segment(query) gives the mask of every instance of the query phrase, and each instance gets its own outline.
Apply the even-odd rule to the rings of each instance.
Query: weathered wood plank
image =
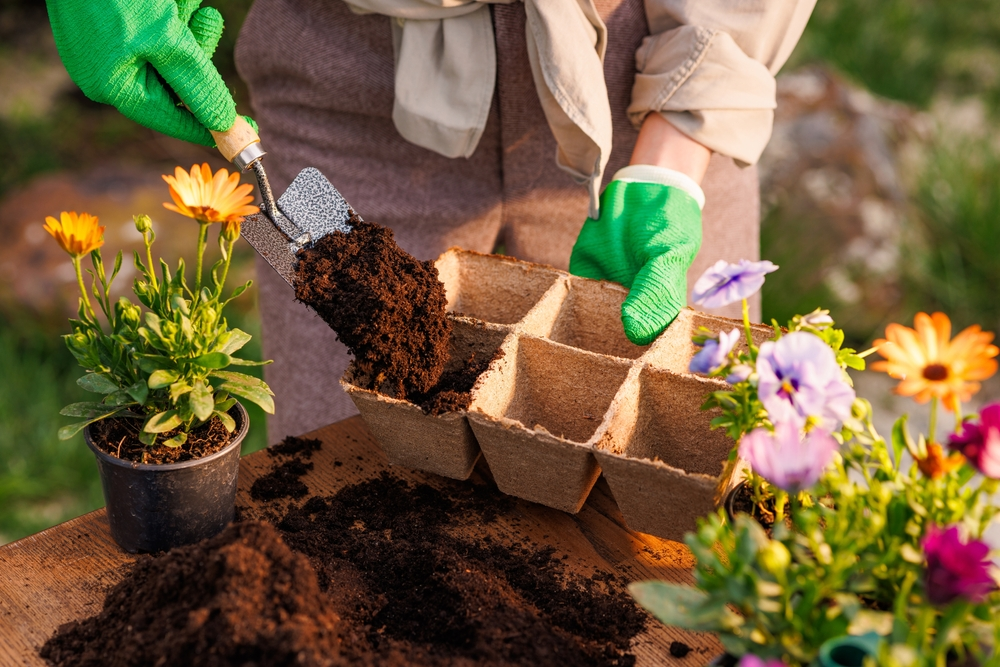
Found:
[[[59,625],[98,612],[106,590],[119,580],[132,557],[118,549],[111,538],[104,510],[99,510],[0,548],[0,666],[42,666],[37,650]],[[690,582],[691,555],[683,545],[628,531],[606,483],[600,480],[581,512],[574,516],[519,500],[492,525],[482,527],[480,533],[508,543],[526,541],[554,547],[558,554],[569,555],[568,565],[581,573],[608,572],[633,580],[656,578],[679,582]],[[308,434],[323,441],[323,448],[313,454],[314,469],[303,478],[313,495],[329,495],[344,487],[373,477],[390,467],[360,418],[352,418]],[[632,647],[640,665],[703,665],[721,650],[715,637],[681,632],[652,622]],[[248,494],[253,481],[270,470],[274,460],[265,452],[258,452],[242,459],[237,502],[248,516],[263,516],[283,506],[281,502],[257,505]],[[433,486],[442,484],[441,477],[393,467],[394,475]],[[682,641],[695,649],[685,659],[672,658],[667,651],[671,641]],[[481,460],[472,480],[481,481],[490,474]]]

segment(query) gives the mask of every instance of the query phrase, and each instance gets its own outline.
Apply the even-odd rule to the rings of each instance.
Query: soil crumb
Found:
[[[129,575],[110,591],[99,614],[83,621],[65,624],[39,651],[50,664],[60,667],[133,667],[152,665],[184,665],[190,667],[216,667],[258,665],[294,665],[322,667],[359,663],[344,656],[343,625],[320,587],[314,570],[305,556],[291,552],[271,525],[252,522],[232,525],[215,537],[192,546],[177,548],[162,556],[139,558]]]
[[[394,394],[399,398],[428,392],[440,378],[448,357],[448,343],[453,323],[446,318],[445,291],[432,261],[420,262],[398,247],[390,229],[361,219],[352,212],[350,233],[334,232],[322,238],[311,247],[299,252],[295,280],[296,298],[314,309],[333,330],[354,356],[361,375],[371,379],[370,389]]]
[[[241,427],[241,415],[235,408],[228,413],[236,422],[236,428],[233,433],[228,432],[219,417],[213,417],[200,427],[191,430],[184,445],[176,447],[167,446],[158,443],[177,434],[180,429],[175,429],[162,434],[158,437],[157,444],[149,446],[138,440],[143,422],[142,418],[124,418],[118,417],[101,420],[91,425],[93,442],[104,452],[121,459],[143,464],[167,464],[206,457],[224,449],[232,440]]]
[[[672,641],[669,647],[669,652],[672,657],[679,658],[685,657],[692,651],[691,647],[684,643],[679,641]]]
[[[300,478],[313,468],[313,463],[294,458],[272,468],[270,472],[256,479],[251,486],[250,495],[253,500],[260,501],[268,501],[283,498],[301,498],[309,494],[308,487]]]
[[[492,358],[481,357],[477,359],[476,353],[472,353],[460,368],[444,372],[433,388],[424,394],[413,397],[413,401],[419,405],[425,414],[438,415],[446,412],[467,410],[472,400],[471,392],[480,375],[485,372],[493,361],[503,357],[504,353],[503,349],[498,349]]]
[[[628,653],[630,640],[644,628],[648,618],[625,590],[626,582],[610,575],[572,573],[552,549],[528,543],[509,544],[473,536],[512,506],[512,501],[488,485],[446,484],[443,489],[409,484],[384,472],[380,477],[348,487],[327,498],[315,497],[289,510],[278,526],[289,546],[308,555],[318,574],[321,587],[330,592],[338,615],[364,632],[371,656],[399,655],[407,665],[633,665],[636,658]]]

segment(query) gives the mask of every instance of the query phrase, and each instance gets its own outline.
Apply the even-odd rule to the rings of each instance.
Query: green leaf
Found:
[[[257,378],[241,373],[229,371],[214,371],[209,376],[223,380],[228,384],[243,385],[257,388],[263,390],[269,394],[274,395],[265,382]]]
[[[60,415],[72,417],[81,417],[90,419],[96,417],[105,415],[120,411],[120,407],[107,405],[99,402],[78,402],[66,406],[60,411]]]
[[[189,397],[189,402],[194,416],[200,421],[205,421],[210,418],[215,406],[214,399],[211,387],[203,381],[200,380],[195,382]]]
[[[235,430],[236,426],[235,420],[225,411],[217,410],[213,412],[214,416],[218,417],[227,431],[231,433]]]
[[[139,357],[138,363],[141,369],[148,373],[152,373],[158,370],[167,369],[173,366],[172,360],[167,357],[160,355],[144,355]]]
[[[148,387],[151,389],[160,389],[172,384],[179,379],[179,375],[176,371],[168,370],[155,370],[150,376],[148,380]]]
[[[149,433],[161,433],[169,431],[181,425],[182,421],[177,410],[169,410],[152,416],[147,420],[142,431]]]
[[[169,447],[174,448],[182,446],[187,440],[188,434],[182,431],[167,439],[162,440],[159,444]]]
[[[133,405],[137,403],[126,390],[118,390],[118,391],[108,394],[104,400],[105,404],[109,406],[118,406]]]
[[[138,403],[144,404],[148,396],[149,389],[147,384],[144,380],[140,380],[124,390]]]
[[[88,425],[97,421],[127,412],[127,408],[115,408],[114,410],[100,414],[86,420],[65,426],[59,429],[57,437],[61,440],[66,440],[71,438],[84,429]],[[73,406],[67,406],[64,410],[68,409]],[[82,404],[73,404],[77,406]]]
[[[234,357],[230,357],[230,365],[241,366],[262,366],[271,364],[274,360],[259,361],[247,360]]]
[[[736,616],[723,605],[713,604],[711,598],[704,592],[693,587],[677,585],[659,581],[634,582],[627,588],[639,604],[648,610],[659,620],[667,625],[698,631],[718,631],[727,627],[726,611],[730,615]]]
[[[225,345],[220,351],[230,355],[243,347],[252,339],[251,335],[237,328],[229,330],[229,337]]]
[[[258,387],[240,384],[226,382],[218,388],[227,392],[250,401],[261,407],[267,414],[274,414],[274,403],[269,390],[265,390]]]
[[[157,434],[141,431],[138,437],[140,441],[148,446],[154,445],[156,441]]]
[[[223,401],[216,401],[215,406],[215,411],[227,412],[236,404],[237,400],[233,398],[229,398]]]
[[[224,368],[231,363],[231,358],[228,354],[221,352],[215,352],[202,355],[191,360],[192,363],[201,367],[211,369],[219,369]]]
[[[895,463],[898,468],[901,464],[902,451],[906,450],[915,455],[917,451],[916,445],[913,442],[907,427],[908,415],[903,415],[893,424],[891,435],[891,441],[893,449]]]
[[[109,394],[118,390],[118,385],[103,375],[98,373],[88,373],[77,380],[77,384],[84,389],[94,393],[105,394]]]

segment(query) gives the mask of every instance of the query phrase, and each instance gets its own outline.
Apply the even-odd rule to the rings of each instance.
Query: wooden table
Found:
[[[36,652],[59,625],[98,613],[107,589],[121,579],[123,567],[134,558],[120,550],[112,540],[103,508],[0,548],[0,667],[45,665]],[[482,534],[530,541],[554,547],[559,554],[569,555],[568,566],[586,575],[598,571],[619,574],[632,581],[654,578],[689,584],[692,558],[685,546],[628,530],[606,483],[599,481],[582,510],[575,516],[523,501],[482,530]],[[324,442],[321,450],[313,454],[314,469],[303,478],[313,495],[328,495],[348,485],[374,477],[389,465],[362,420],[358,416],[307,434]],[[722,651],[716,637],[689,633],[660,625],[654,620],[632,644],[640,665],[666,665],[701,666]],[[253,514],[257,505],[249,498],[249,489],[254,480],[271,469],[275,460],[263,451],[242,458],[237,503]],[[440,485],[441,477],[394,467],[393,473],[414,481]],[[682,641],[695,649],[683,659],[672,658],[667,650],[672,641]],[[489,476],[482,460],[473,476]]]

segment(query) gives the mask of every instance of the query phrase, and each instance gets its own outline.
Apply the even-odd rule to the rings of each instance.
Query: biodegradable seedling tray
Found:
[[[447,412],[438,415],[426,414],[420,406],[385,393],[363,388],[371,385],[367,378],[359,377],[357,368],[353,362],[341,380],[341,385],[350,396],[389,460],[393,464],[434,473],[447,477],[464,480],[468,478],[480,454],[480,449],[468,424],[465,411]],[[506,330],[493,326],[467,321],[455,321],[449,348],[449,360],[444,372],[460,368],[473,352],[479,360],[492,358],[508,334]],[[475,387],[472,392],[475,403]]]
[[[481,448],[500,491],[569,512],[578,512],[603,469],[629,528],[679,541],[699,516],[711,511],[742,465],[725,466],[733,441],[708,427],[713,415],[699,410],[709,391],[727,386],[722,380],[691,375],[686,369],[698,349],[690,339],[703,327],[715,333],[743,327],[742,322],[685,309],[650,346],[635,346],[623,334],[619,312],[628,292],[619,285],[576,277],[549,267],[452,248],[435,263],[447,295],[447,309],[456,326],[455,346],[479,336],[504,350],[476,382],[469,411],[430,416],[411,403],[359,388],[350,368],[342,381],[392,462],[461,479],[468,476]],[[758,345],[773,334],[768,326],[752,325],[752,337]]]

